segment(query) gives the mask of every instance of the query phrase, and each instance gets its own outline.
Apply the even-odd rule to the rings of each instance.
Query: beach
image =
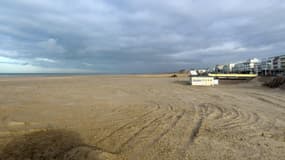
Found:
[[[75,146],[63,153],[65,158],[74,156],[80,159],[105,159],[156,160],[209,159],[215,160],[226,159],[268,159],[277,160],[284,159],[285,155],[285,91],[278,89],[269,89],[256,82],[250,82],[234,84],[222,84],[218,86],[206,87],[191,86],[187,83],[188,77],[179,76],[175,78],[165,75],[98,75],[94,76],[34,77],[8,77],[0,78],[0,150],[0,154],[7,150],[6,145],[11,143],[16,137],[23,135],[41,131],[60,130],[63,135],[69,132],[78,134],[85,145]]]

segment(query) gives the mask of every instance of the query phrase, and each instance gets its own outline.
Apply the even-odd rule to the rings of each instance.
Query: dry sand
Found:
[[[82,76],[74,77],[0,78],[0,160],[11,158],[18,159],[28,158],[35,159],[90,159],[106,159],[155,160],[212,159],[216,160],[225,159],[284,159],[285,155],[285,91],[278,89],[269,89],[262,87],[256,82],[244,84],[230,84],[213,87],[196,87],[190,86],[184,81],[188,78],[169,78],[161,76],[135,76]]]

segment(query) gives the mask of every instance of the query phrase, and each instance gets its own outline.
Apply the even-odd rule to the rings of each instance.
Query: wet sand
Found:
[[[214,87],[196,87],[188,85],[186,77],[170,78],[163,76],[137,76],[91,76],[55,77],[0,78],[0,154],[7,156],[6,152],[13,152],[13,146],[18,146],[22,143],[28,143],[24,140],[14,140],[26,134],[35,135],[35,145],[39,140],[46,139],[38,136],[54,137],[49,134],[43,134],[38,131],[52,132],[57,135],[75,135],[70,133],[76,133],[81,139],[79,144],[77,139],[73,144],[72,137],[68,140],[73,147],[62,147],[65,152],[55,152],[60,154],[61,159],[129,159],[134,160],[215,159],[284,159],[285,155],[285,94],[284,90],[264,88],[255,83],[221,85]],[[25,152],[24,149],[18,152]]]

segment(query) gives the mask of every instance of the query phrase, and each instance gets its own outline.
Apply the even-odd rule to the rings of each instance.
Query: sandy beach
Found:
[[[284,159],[285,155],[285,90],[271,89],[260,86],[258,82],[251,82],[240,84],[228,84],[211,87],[195,87],[187,84],[187,77],[170,78],[166,76],[134,75],[106,76],[39,77],[0,78],[0,156],[8,156],[7,152],[14,152],[25,141],[15,141],[14,139],[22,135],[46,131],[67,138],[63,142],[73,141],[72,146],[61,154],[61,159],[102,159],[119,160],[123,159],[138,160],[186,160],[210,159],[214,160],[227,159],[250,159],[263,160],[267,159],[278,160]],[[80,143],[74,137],[80,137]],[[24,145],[22,150],[26,150]]]

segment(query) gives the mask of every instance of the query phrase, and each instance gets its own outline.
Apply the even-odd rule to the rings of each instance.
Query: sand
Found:
[[[279,160],[285,158],[285,91],[280,89],[269,89],[258,85],[254,85],[249,82],[245,84],[229,84],[212,87],[196,87],[186,84],[187,77],[170,78],[166,76],[126,76],[85,76],[63,77],[52,77],[0,78],[0,160],[9,158],[22,159],[21,155],[33,159],[66,159],[102,159],[119,160],[123,159],[138,160],[156,160],[211,159],[215,160],[226,159],[274,159]]]

